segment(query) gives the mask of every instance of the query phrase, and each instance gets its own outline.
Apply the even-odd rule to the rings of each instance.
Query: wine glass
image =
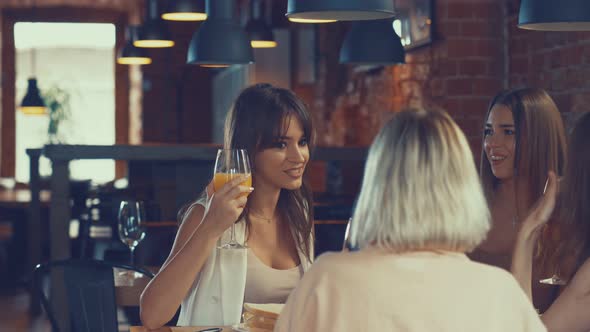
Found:
[[[240,184],[243,186],[251,187],[252,185],[251,169],[248,155],[246,149],[219,149],[217,155],[214,171],[214,177],[213,182],[215,191],[219,190],[223,185],[235,178],[246,175],[247,179]],[[231,238],[229,242],[217,247],[220,249],[245,249],[246,246],[237,242],[235,238],[235,221],[231,228]]]
[[[133,267],[134,263],[134,251],[140,241],[142,241],[145,236],[145,212],[143,202],[132,200],[123,200],[120,204],[118,219],[118,231],[121,241],[130,248],[131,264]]]
[[[540,279],[539,282],[540,283],[549,285],[562,286],[567,284],[567,281],[563,279],[558,275],[557,274],[553,274],[550,278]]]

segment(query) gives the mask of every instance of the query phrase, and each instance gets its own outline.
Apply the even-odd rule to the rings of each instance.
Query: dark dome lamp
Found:
[[[249,38],[238,22],[234,21],[235,0],[206,0],[206,6],[208,17],[193,35],[190,42],[187,54],[187,63],[200,65],[204,67],[215,68],[226,67],[237,64],[249,64],[254,62],[253,52]]]
[[[126,43],[120,50],[117,59],[117,63],[124,65],[146,65],[152,63],[152,59],[148,56],[147,51],[143,48],[134,47],[133,43],[136,38],[139,26],[135,25],[129,25],[126,30]]]
[[[393,29],[393,18],[368,21],[360,21],[354,22],[342,45],[340,53],[340,63],[352,64],[381,65],[392,65],[405,63],[405,51],[400,38]]]
[[[392,0],[288,0],[288,7],[286,15],[290,21],[301,23],[325,23],[337,21],[346,21],[371,20],[389,18],[394,16],[394,5]]]
[[[266,24],[264,14],[264,3],[260,0],[251,0],[250,14],[250,18],[245,27],[245,29],[249,36],[251,41],[251,46],[254,48],[273,48],[277,46],[272,29]]]
[[[204,0],[170,0],[164,13],[161,15],[162,19],[172,21],[203,21],[207,19],[207,15],[205,9]]]
[[[546,0],[522,0],[520,6],[518,22],[518,27],[523,29],[549,31],[590,31],[590,1],[586,0],[570,0],[566,1]]]
[[[166,48],[174,46],[174,42],[166,25],[164,20],[162,20],[159,14],[158,4],[158,0],[148,0],[147,5],[147,11],[146,20],[139,30],[137,38],[134,42],[134,46],[145,48]]]
[[[28,79],[28,84],[27,91],[21,103],[20,108],[21,112],[27,115],[47,115],[48,111],[44,101],[40,94],[37,84],[37,79],[33,77]]]

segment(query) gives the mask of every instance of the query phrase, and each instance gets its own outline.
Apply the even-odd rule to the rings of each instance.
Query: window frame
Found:
[[[1,19],[2,23],[1,34],[2,45],[1,56],[2,79],[1,90],[2,102],[0,128],[0,177],[15,177],[16,147],[16,124],[15,81],[16,77],[15,66],[15,59],[16,53],[14,37],[14,25],[18,22],[40,22],[53,23],[57,22],[80,23],[113,23],[116,28],[116,41],[113,61],[115,65],[115,144],[129,144],[129,94],[130,84],[128,67],[116,64],[116,52],[125,42],[124,29],[127,24],[129,12],[113,9],[64,6],[54,6],[56,7],[26,8],[8,8],[2,9]],[[116,162],[115,174],[117,178],[125,174],[125,164],[121,162]]]

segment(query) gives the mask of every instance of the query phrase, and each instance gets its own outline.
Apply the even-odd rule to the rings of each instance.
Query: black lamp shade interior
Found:
[[[340,63],[355,64],[389,65],[405,63],[405,51],[400,38],[395,32],[392,25],[393,19],[381,19],[383,20],[362,21],[354,22],[342,45],[340,53]]]

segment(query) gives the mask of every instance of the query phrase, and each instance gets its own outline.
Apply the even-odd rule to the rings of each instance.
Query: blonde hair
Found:
[[[352,245],[360,248],[375,246],[398,252],[418,250],[444,250],[464,252],[473,250],[485,237],[490,227],[489,213],[470,148],[463,133],[448,114],[442,111],[408,110],[397,114],[383,127],[371,146],[365,169],[361,191],[350,229]]]

